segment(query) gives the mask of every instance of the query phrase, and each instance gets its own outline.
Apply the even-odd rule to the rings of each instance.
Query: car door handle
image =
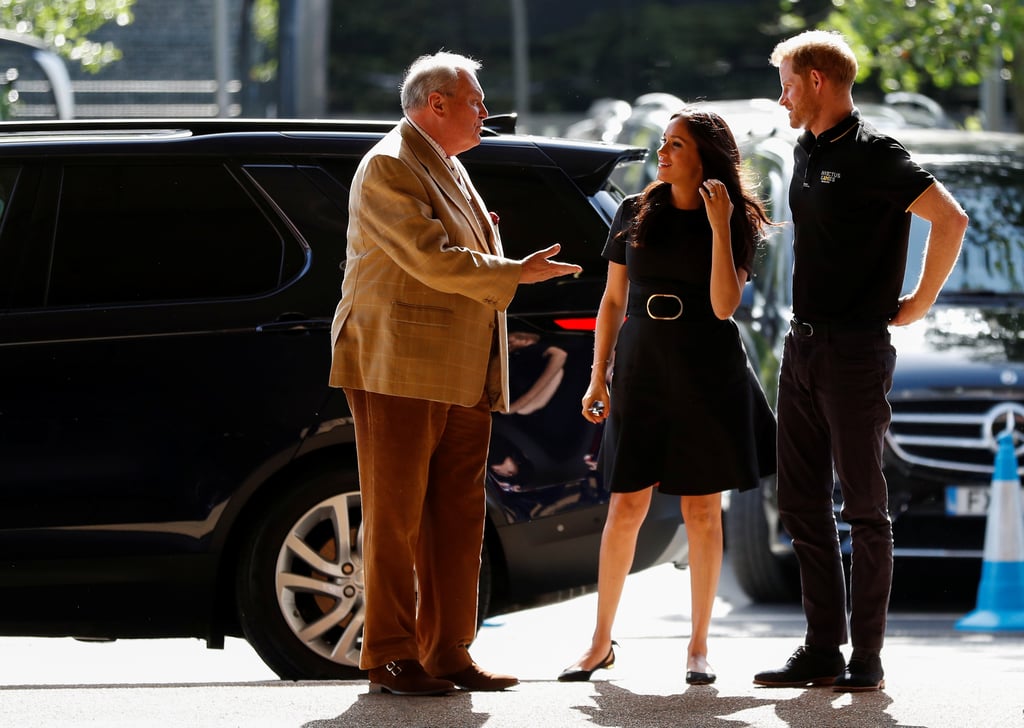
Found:
[[[260,333],[291,332],[298,333],[323,330],[329,330],[331,325],[331,319],[321,318],[308,318],[300,314],[284,314],[274,321],[258,325],[255,330]]]

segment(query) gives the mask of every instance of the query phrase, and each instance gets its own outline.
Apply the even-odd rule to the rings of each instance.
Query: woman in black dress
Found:
[[[688,109],[672,117],[658,150],[658,178],[640,194],[626,199],[619,208],[604,251],[610,267],[596,325],[594,362],[590,384],[582,400],[583,416],[592,423],[606,420],[601,458],[611,497],[600,550],[597,621],[589,649],[558,677],[563,681],[587,681],[595,669],[610,667],[615,660],[611,631],[622,590],[633,560],[637,535],[651,502],[653,487],[679,497],[689,543],[692,625],[686,663],[686,682],[705,685],[716,680],[707,660],[707,638],[723,555],[721,492],[758,487],[759,478],[774,471],[774,418],[752,373],[733,316],[750,273],[757,241],[769,221],[759,201],[742,181],[739,151],[732,133],[718,114]],[[610,397],[607,377],[614,351],[615,362]]]

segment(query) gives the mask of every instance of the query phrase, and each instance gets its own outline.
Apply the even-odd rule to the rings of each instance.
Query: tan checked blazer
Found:
[[[503,257],[498,232],[460,163],[454,159],[480,211],[476,214],[447,167],[425,138],[405,119],[368,152],[355,173],[350,194],[347,257],[341,297],[332,326],[333,354],[330,385],[473,407],[486,389],[493,409],[508,409],[507,337],[505,311],[514,296],[520,276],[521,263]]]

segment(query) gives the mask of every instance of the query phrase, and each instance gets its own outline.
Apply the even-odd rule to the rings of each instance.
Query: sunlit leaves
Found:
[[[100,43],[89,40],[88,35],[105,24],[113,22],[120,26],[126,26],[134,20],[131,9],[137,0],[0,0],[0,27],[41,38],[52,46],[57,53],[79,64],[88,71],[95,72],[121,58],[121,51],[111,42]]]
[[[999,57],[1005,62],[1012,62],[1015,49],[1024,45],[1024,5],[1017,0],[993,3],[982,0],[904,0],[901,7],[888,0],[832,0],[833,10],[822,26],[840,30],[852,40],[862,67],[861,78],[876,70],[885,90],[917,90],[925,77],[940,89],[956,85],[977,85]]]
[[[254,39],[259,44],[258,60],[254,60],[249,72],[250,80],[261,83],[267,83],[276,78],[278,68],[279,0],[253,0],[250,19]]]

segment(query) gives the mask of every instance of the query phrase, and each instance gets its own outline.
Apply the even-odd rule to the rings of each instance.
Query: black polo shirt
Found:
[[[802,321],[825,323],[883,323],[895,314],[905,272],[911,215],[906,209],[935,182],[933,176],[913,162],[903,145],[862,121],[857,111],[818,137],[804,131],[796,145],[794,174],[790,189],[790,202],[795,225],[793,287],[793,314]]]

